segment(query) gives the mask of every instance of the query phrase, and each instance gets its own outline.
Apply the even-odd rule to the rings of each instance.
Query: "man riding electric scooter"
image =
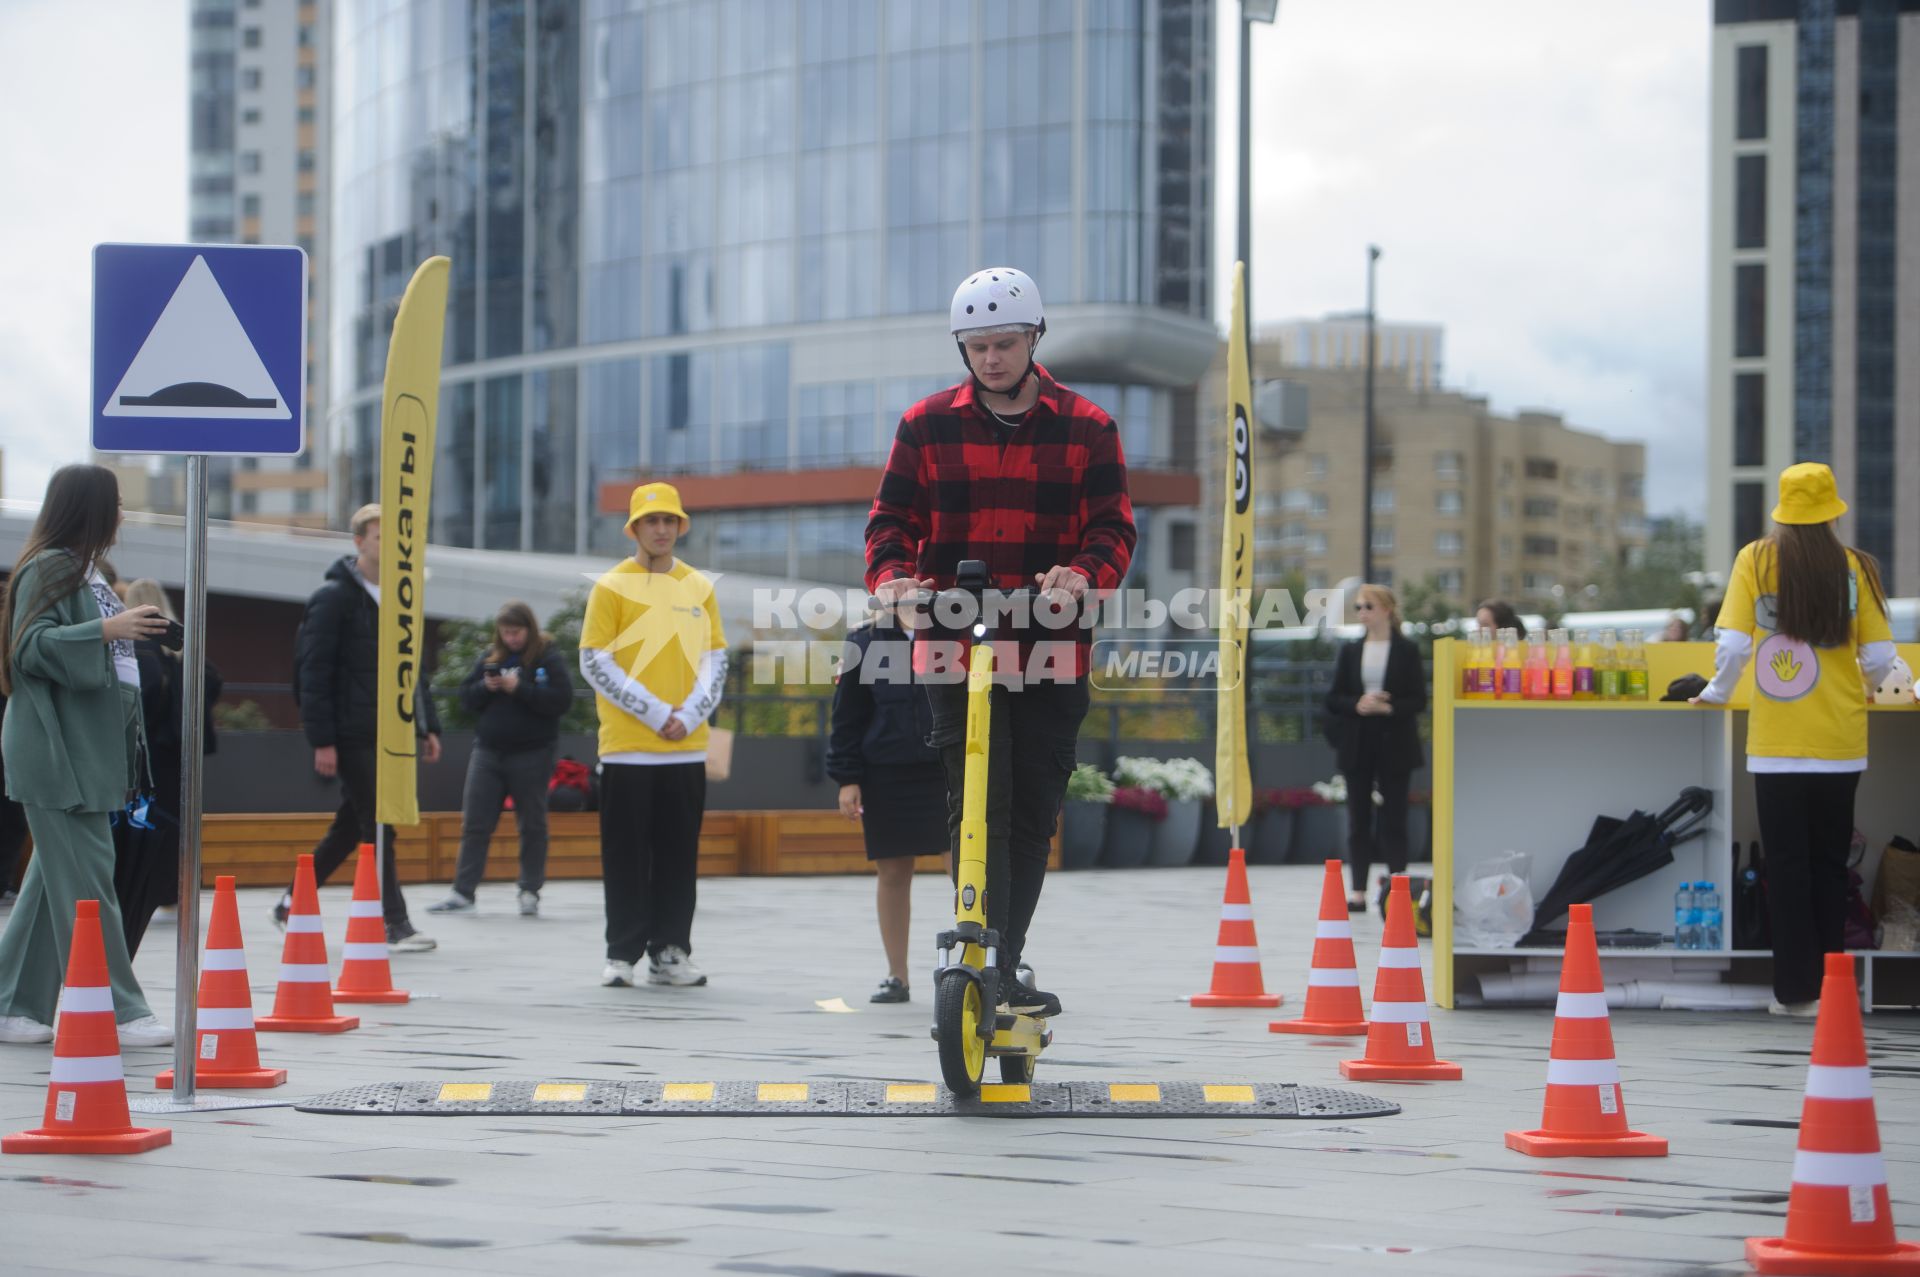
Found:
[[[967,277],[953,296],[949,323],[969,378],[905,410],[866,529],[867,586],[879,599],[952,588],[961,561],[983,561],[994,591],[1036,589],[1056,613],[993,627],[1002,642],[992,696],[987,808],[987,925],[999,934],[1000,999],[1010,1010],[1043,1017],[1060,1013],[1059,999],[1013,979],[1043,885],[1050,847],[1088,698],[1091,630],[1075,616],[1091,614],[1094,594],[1116,590],[1128,569],[1136,538],[1119,432],[1106,411],[1057,383],[1034,358],[1047,324],[1037,286],[1023,271],[990,267]],[[965,776],[966,669],[932,630],[916,634],[915,655],[931,700],[933,733],[947,776],[950,845],[957,861]]]

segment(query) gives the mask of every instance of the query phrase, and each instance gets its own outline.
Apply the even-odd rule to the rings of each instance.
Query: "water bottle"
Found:
[[[1696,928],[1694,910],[1694,883],[1684,881],[1676,892],[1674,902],[1675,948],[1683,950],[1696,948]]]
[[[1699,919],[1694,948],[1705,950],[1719,950],[1722,944],[1723,918],[1721,899],[1714,882],[1700,883],[1695,895],[1695,911]]]

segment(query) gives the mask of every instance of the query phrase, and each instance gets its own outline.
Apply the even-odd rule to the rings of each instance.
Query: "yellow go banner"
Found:
[[[384,385],[382,423],[380,590],[377,731],[378,770],[376,816],[379,823],[410,827],[419,823],[416,765],[418,746],[417,720],[425,655],[424,572],[450,259],[436,255],[420,265],[404,294],[392,329]]]
[[[1253,524],[1252,508],[1253,474],[1250,354],[1245,306],[1245,264],[1236,262],[1228,364],[1228,396],[1225,492],[1219,587],[1221,604],[1217,685],[1216,802],[1219,827],[1238,828],[1250,820],[1252,799],[1245,712],[1244,661],[1252,588]]]

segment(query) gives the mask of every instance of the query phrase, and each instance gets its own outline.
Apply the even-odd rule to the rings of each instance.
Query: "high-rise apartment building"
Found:
[[[1840,528],[1844,538],[1879,557],[1890,589],[1901,595],[1920,593],[1920,505],[1911,500],[1912,476],[1920,472],[1920,7],[1907,0],[1715,0],[1711,124],[1708,564],[1723,572],[1739,546],[1767,532],[1778,471],[1799,460],[1828,462],[1851,509]]]
[[[625,495],[639,476],[673,478],[695,515],[686,557],[717,570],[838,582],[858,581],[866,516],[901,409],[964,376],[945,318],[953,287],[982,264],[1016,264],[1037,279],[1050,316],[1040,360],[1119,419],[1142,525],[1140,571],[1169,583],[1191,573],[1195,388],[1212,360],[1213,0],[430,0],[404,5],[345,0],[334,6],[331,217],[331,410],[347,478],[335,500],[342,509],[374,492],[380,383],[394,308],[416,264],[435,252],[453,259],[431,537],[441,544],[568,554],[624,552]]]
[[[1416,389],[1397,377],[1376,381],[1376,448],[1373,459],[1373,554],[1375,579],[1396,589],[1431,582],[1461,611],[1490,596],[1538,607],[1558,600],[1569,607],[1612,566],[1638,563],[1648,539],[1643,500],[1644,444],[1619,442],[1568,427],[1557,414],[1530,410],[1507,416],[1491,412],[1485,399],[1449,391]],[[1296,575],[1310,588],[1331,588],[1363,571],[1364,372],[1353,370],[1315,370],[1286,365],[1278,341],[1265,340],[1253,348],[1255,379],[1286,378],[1302,420],[1258,423],[1255,452],[1255,581],[1263,589]],[[1217,571],[1221,488],[1218,425],[1208,431],[1205,516],[1208,574]],[[1224,351],[1209,400],[1224,399]]]
[[[216,518],[316,527],[329,523],[325,388],[327,292],[324,288],[327,86],[325,53],[330,39],[329,6],[316,0],[192,0],[190,15],[190,238],[197,242],[298,245],[309,254],[307,450],[298,458],[214,459],[209,464],[209,512]],[[183,463],[171,458],[150,471],[149,501],[184,500]]]

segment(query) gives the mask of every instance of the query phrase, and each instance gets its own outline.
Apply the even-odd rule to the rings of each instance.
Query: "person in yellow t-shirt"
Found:
[[[1808,1016],[1817,1013],[1824,952],[1842,952],[1855,793],[1868,761],[1867,687],[1878,685],[1896,659],[1878,567],[1871,555],[1842,545],[1833,523],[1846,509],[1827,465],[1801,462],[1781,472],[1774,533],[1739,550],[1718,616],[1715,677],[1694,703],[1726,703],[1749,659],[1756,664],[1746,746],[1765,858],[1774,958],[1774,1014]]]
[[[621,988],[635,983],[635,964],[648,958],[647,983],[666,985],[705,985],[708,977],[691,962],[691,927],[695,909],[698,842],[706,794],[707,720],[720,701],[727,668],[726,642],[711,581],[673,556],[674,545],[690,524],[675,487],[654,482],[634,489],[626,531],[636,552],[600,577],[589,595],[580,643],[580,670],[595,694],[599,720],[601,854],[606,915],[606,962],[601,984]]]

